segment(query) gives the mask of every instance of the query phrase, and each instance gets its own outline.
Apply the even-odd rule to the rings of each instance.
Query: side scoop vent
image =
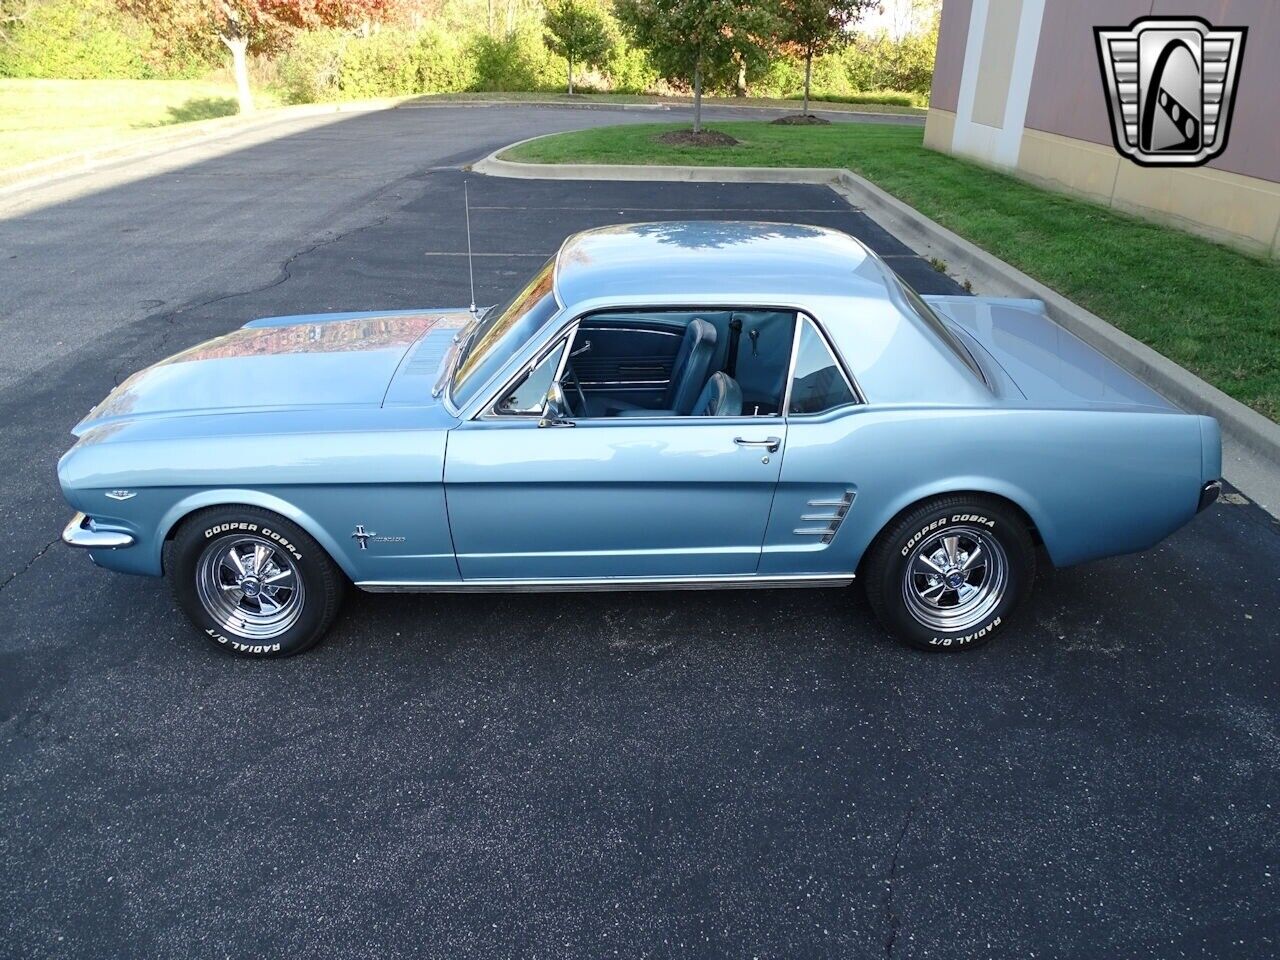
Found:
[[[841,499],[818,499],[807,501],[808,510],[800,517],[804,525],[794,529],[793,533],[797,535],[818,537],[823,544],[830,543],[839,529],[856,496],[855,491],[846,491]]]

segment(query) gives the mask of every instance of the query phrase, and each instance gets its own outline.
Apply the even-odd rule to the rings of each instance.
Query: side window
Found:
[[[500,398],[494,407],[494,413],[501,415],[538,416],[542,414],[546,396],[558,369],[567,341],[563,339],[539,361]]]
[[[858,402],[839,365],[821,334],[815,329],[811,320],[803,318],[792,379],[788,413],[793,414],[815,414],[840,406]]]

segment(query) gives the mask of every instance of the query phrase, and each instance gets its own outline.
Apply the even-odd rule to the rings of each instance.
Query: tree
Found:
[[[867,8],[879,0],[779,0],[778,42],[804,58],[805,66],[804,81],[803,114],[808,115],[813,58],[839,47],[849,41],[849,29]]]
[[[547,0],[544,24],[546,46],[554,53],[565,58],[568,65],[568,93],[573,94],[573,73],[575,63],[596,67],[603,65],[611,56],[614,45],[614,36],[608,16],[597,0]]]
[[[249,53],[271,53],[279,50],[295,31],[326,27],[334,27],[367,34],[376,26],[412,8],[413,0],[114,0],[118,6],[149,25],[156,35],[173,44],[178,36],[186,32],[205,37],[214,36],[231,53],[240,113],[253,112],[253,101],[248,72]]]
[[[13,43],[12,34],[29,16],[36,5],[38,0],[0,0],[0,43],[8,45]]]
[[[776,20],[770,3],[742,3],[737,0],[617,0],[617,15],[638,45],[647,49],[652,62],[662,76],[676,82],[691,83],[694,96],[693,133],[701,133],[701,98],[705,83],[728,84],[736,80],[739,56],[767,51],[776,32]]]

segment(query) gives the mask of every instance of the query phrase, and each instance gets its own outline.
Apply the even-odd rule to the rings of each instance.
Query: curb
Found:
[[[335,114],[370,112],[400,106],[401,100],[386,100],[276,108],[247,116],[233,115],[180,125],[166,133],[159,127],[156,135],[114,146],[106,146],[52,157],[0,171],[0,196],[31,186],[38,186],[65,175],[83,172],[116,161],[146,159],[189,145],[214,141],[239,133],[250,132],[292,120]]]
[[[646,181],[685,182],[729,182],[835,184],[838,171],[827,168],[698,167],[648,165],[568,164],[528,164],[498,159],[497,154],[529,141],[525,140],[510,145],[469,166],[472,171],[481,175],[520,179]]]
[[[649,165],[559,164],[528,164],[499,159],[500,154],[537,137],[503,147],[470,167],[481,175],[530,179],[795,183],[828,185],[924,256],[933,252],[948,263],[952,273],[968,279],[992,295],[1041,299],[1052,320],[1134,375],[1186,411],[1216,417],[1226,441],[1232,441],[1280,471],[1280,426],[1074,302],[940,225],[858,175],[841,168],[682,167]]]
[[[397,108],[416,109],[470,107],[535,106],[568,109],[598,109],[623,110],[668,111],[674,106],[663,103],[630,103],[610,104],[586,102],[543,100],[510,100],[494,99],[472,100],[427,100],[419,101],[411,99],[397,105]]]
[[[507,106],[532,106],[573,109],[626,110],[654,110],[659,111],[692,110],[693,102],[669,101],[649,103],[617,103],[582,101],[494,99],[458,100],[410,99],[397,106],[411,109],[437,107],[478,106],[488,107]],[[906,125],[924,125],[926,117],[921,114],[864,111],[815,106],[811,104],[810,113],[872,121],[900,122]],[[751,103],[704,102],[704,109],[752,110],[785,113],[790,107],[779,105],[763,105]]]

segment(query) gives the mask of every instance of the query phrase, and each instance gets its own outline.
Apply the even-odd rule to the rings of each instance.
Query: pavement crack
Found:
[[[17,579],[24,574],[52,548],[55,544],[59,542],[60,538],[55,538],[43,547],[16,571],[12,573],[2,581],[0,581],[0,592],[6,589]]]
[[[901,917],[896,898],[897,891],[896,886],[898,875],[900,856],[916,812],[917,806],[913,804],[908,810],[899,832],[893,849],[886,881],[886,896],[885,913],[888,930],[885,942],[885,959],[891,960],[901,927]]]

